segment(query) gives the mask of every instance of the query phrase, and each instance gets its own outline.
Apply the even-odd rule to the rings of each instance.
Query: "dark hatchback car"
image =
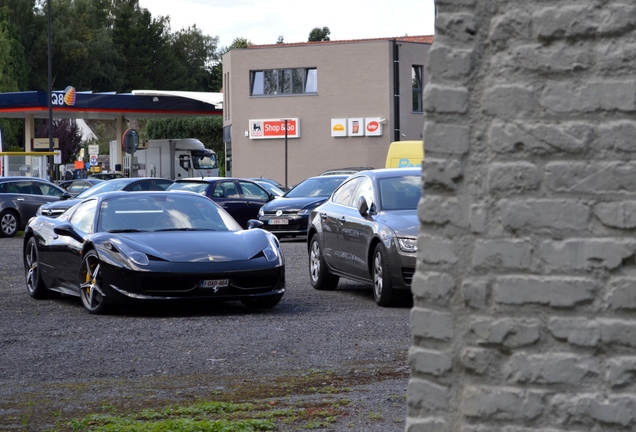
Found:
[[[166,190],[173,182],[172,180],[157,178],[121,178],[101,182],[93,187],[86,190],[78,195],[74,198],[61,202],[54,202],[43,205],[38,209],[37,214],[56,218],[69,208],[85,199],[96,195],[100,193],[114,191],[157,191]]]
[[[375,301],[379,306],[395,306],[409,293],[416,265],[417,237],[419,226],[417,208],[422,192],[421,168],[400,168],[364,171],[352,176],[335,191],[328,201],[311,212],[308,247],[310,282],[316,290],[334,290],[341,277],[372,284]]]
[[[68,192],[50,182],[40,178],[16,176],[17,177],[0,177],[0,237],[14,237],[18,231],[24,228],[31,217],[35,216],[38,209],[41,205],[51,202],[56,202],[62,200],[67,200],[72,197]]]
[[[348,176],[344,175],[315,176],[304,180],[282,196],[268,203],[261,208],[258,214],[258,219],[264,223],[263,229],[270,231],[278,237],[293,237],[307,234],[308,218],[311,211],[328,199],[331,194]]]
[[[104,180],[90,178],[86,179],[82,179],[68,180],[60,182],[58,186],[70,193],[72,197],[75,197],[81,193],[95,185],[104,181]]]
[[[199,177],[195,178],[190,178],[180,179],[174,182],[167,190],[180,190],[194,192],[206,196],[218,204],[232,216],[244,229],[248,227],[248,220],[253,219],[257,219],[259,209],[265,204],[275,198],[275,196],[253,181],[244,179],[217,177]]]

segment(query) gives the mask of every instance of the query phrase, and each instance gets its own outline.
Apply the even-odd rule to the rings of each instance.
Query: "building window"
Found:
[[[423,66],[419,65],[412,65],[412,108],[413,112],[423,112],[423,104],[422,100],[423,94],[423,80],[422,78]]]
[[[251,72],[251,96],[257,96],[287,95],[296,94],[313,94],[317,93],[317,70],[314,68],[297,68],[293,69],[281,69],[259,70]]]

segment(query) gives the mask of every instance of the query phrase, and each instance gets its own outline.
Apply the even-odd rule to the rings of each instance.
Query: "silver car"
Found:
[[[24,228],[31,217],[35,216],[38,209],[41,205],[51,202],[69,199],[71,196],[68,192],[48,181],[40,178],[24,176],[15,176],[11,177],[0,177],[0,237],[14,237],[18,231]]]
[[[332,290],[336,288],[340,277],[372,284],[375,301],[379,306],[395,306],[409,293],[415,270],[419,224],[417,206],[422,193],[421,168],[399,168],[362,171],[350,177],[335,191],[327,201],[312,211],[309,217],[308,248],[310,281],[314,288],[320,290]]]

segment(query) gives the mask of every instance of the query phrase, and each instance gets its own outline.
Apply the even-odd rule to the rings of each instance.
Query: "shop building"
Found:
[[[383,167],[390,142],[404,140],[421,140],[424,121],[422,98],[424,85],[427,81],[426,62],[434,36],[406,36],[394,38],[296,43],[252,46],[245,49],[234,49],[223,55],[223,92],[224,140],[226,144],[226,169],[228,177],[268,177],[291,186],[304,179],[330,169],[353,166]]]

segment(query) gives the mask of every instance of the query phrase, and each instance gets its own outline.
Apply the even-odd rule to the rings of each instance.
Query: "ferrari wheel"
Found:
[[[19,223],[17,215],[13,211],[9,210],[5,210],[0,213],[0,237],[14,237],[18,230]]]
[[[372,266],[372,272],[374,299],[378,305],[386,307],[396,305],[399,299],[398,293],[392,286],[391,276],[388,270],[388,261],[386,248],[379,242],[374,250]]]
[[[107,308],[103,291],[101,285],[101,265],[97,253],[93,250],[86,253],[82,261],[80,272],[80,295],[82,303],[86,310],[92,314],[99,314],[104,313]]]
[[[27,291],[31,297],[38,299],[46,298],[50,291],[48,291],[43,282],[40,273],[40,269],[39,252],[37,246],[36,238],[31,237],[27,243],[24,255],[24,260],[25,275]]]
[[[243,304],[245,306],[252,309],[267,309],[272,308],[278,304],[282,298],[282,294],[281,296],[270,297],[260,298],[256,298],[242,299],[241,301]]]
[[[334,290],[339,282],[339,277],[330,273],[329,272],[323,256],[321,246],[316,233],[312,238],[310,243],[309,262],[310,281],[313,287],[318,290]]]

